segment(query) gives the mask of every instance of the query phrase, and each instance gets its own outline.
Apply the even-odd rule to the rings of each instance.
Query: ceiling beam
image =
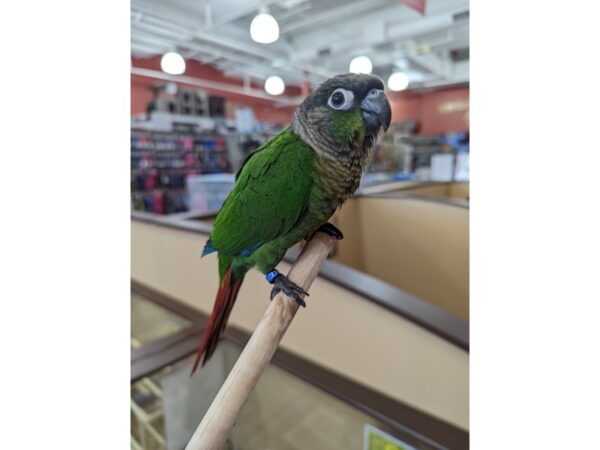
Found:
[[[415,50],[413,46],[406,46],[408,47],[405,53],[406,58],[410,60],[414,64],[431,73],[443,79],[449,78],[451,74],[451,70],[452,62],[448,59],[444,59],[434,53],[418,54]]]
[[[236,7],[221,15],[213,19],[212,29],[216,26],[220,26],[225,24],[236,20],[253,13],[258,13],[260,7],[263,6],[267,7],[272,4],[277,2],[277,0],[267,0],[257,1],[251,0],[253,1],[248,1],[241,5],[236,5]]]
[[[356,15],[373,8],[379,8],[385,4],[389,4],[389,0],[367,0],[362,2],[352,3],[346,6],[337,6],[318,13],[307,14],[307,17],[291,23],[287,24],[281,28],[281,34],[290,34],[301,30],[307,28],[316,26],[328,21],[340,21],[347,17]]]
[[[139,21],[132,22],[132,26],[144,27],[155,26],[159,33],[172,35],[174,37],[184,38],[185,37],[197,39],[204,42],[208,42],[218,46],[227,48],[271,61],[271,62],[282,61],[287,66],[294,69],[300,73],[307,71],[319,79],[314,81],[321,81],[333,75],[324,71],[318,66],[307,63],[297,64],[290,60],[287,52],[270,49],[237,39],[225,37],[223,32],[217,37],[214,32],[208,32],[197,29],[191,29],[182,24],[173,22],[157,16],[153,13],[145,12]]]
[[[297,62],[314,62],[318,57],[318,50],[329,48],[332,54],[346,54],[360,51],[364,51],[365,46],[369,47],[394,42],[401,42],[413,38],[457,26],[464,26],[459,22],[454,22],[453,15],[466,9],[462,8],[454,9],[444,13],[415,20],[400,20],[413,11],[406,9],[399,9],[395,7],[383,9],[365,16],[352,19],[344,24],[345,34],[346,39],[338,39],[332,42],[321,42],[320,46],[316,34],[306,33],[304,38],[295,38],[295,44],[300,50],[295,51],[295,58]],[[382,29],[382,33],[376,33],[377,37],[367,36],[360,24],[366,20],[373,25],[379,23]]]
[[[240,53],[235,53],[222,48],[218,48],[210,44],[203,44],[197,43],[191,40],[170,38],[166,39],[157,35],[152,35],[153,26],[146,26],[139,38],[144,40],[143,36],[151,36],[147,43],[153,42],[156,46],[155,53],[159,54],[168,49],[176,48],[183,49],[187,49],[200,54],[210,54],[213,58],[223,58],[239,66],[242,72],[248,68],[253,68],[255,73],[261,72],[260,78],[264,80],[269,76],[277,73],[289,82],[300,83],[305,79],[304,74],[297,70],[291,69],[284,64],[282,66],[269,69],[272,63]],[[134,24],[133,29],[139,29],[138,24]],[[204,60],[200,61],[204,63],[209,63],[212,61]],[[155,28],[157,33],[161,32],[160,28]],[[147,30],[151,34],[146,34]],[[321,81],[320,77],[317,82]]]
[[[155,53],[155,46],[149,46],[143,43],[133,42],[131,44],[131,50],[135,52],[140,52],[145,54],[146,55],[154,55]]]

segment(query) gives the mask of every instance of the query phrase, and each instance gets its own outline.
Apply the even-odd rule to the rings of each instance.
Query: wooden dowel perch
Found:
[[[299,306],[281,292],[272,300],[258,325],[188,444],[185,450],[221,450],[223,447],[239,413],[271,359],[297,311]],[[287,275],[289,279],[308,291],[310,286],[316,277],[322,264],[334,245],[336,238],[318,231],[309,241]]]

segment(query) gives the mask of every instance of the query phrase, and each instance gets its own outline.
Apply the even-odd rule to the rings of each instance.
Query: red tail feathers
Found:
[[[229,266],[218,291],[210,318],[191,373],[193,376],[202,358],[202,367],[214,353],[220,334],[224,329],[242,283],[243,277],[239,280],[234,277],[231,266]]]

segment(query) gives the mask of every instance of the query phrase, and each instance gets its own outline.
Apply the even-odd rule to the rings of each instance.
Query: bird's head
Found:
[[[293,128],[307,143],[317,150],[330,154],[334,152],[338,155],[350,152],[364,152],[369,153],[379,136],[388,129],[391,121],[391,108],[385,95],[383,82],[377,76],[364,74],[345,74],[332,77],[324,82],[303,101],[296,111]]]

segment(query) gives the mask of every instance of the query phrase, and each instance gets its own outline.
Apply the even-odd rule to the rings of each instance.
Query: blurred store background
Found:
[[[204,202],[196,197],[202,189],[219,190],[231,184],[231,177],[213,175],[234,173],[244,156],[289,124],[295,109],[306,93],[330,76],[351,71],[373,72],[385,81],[393,108],[393,125],[379,146],[364,181],[364,185],[398,179],[445,182],[468,180],[469,140],[469,72],[468,3],[462,0],[427,0],[425,15],[397,0],[341,1],[292,0],[274,1],[165,1],[132,0],[132,102],[132,201],[134,209],[163,214],[192,210],[209,210],[221,200],[220,196]],[[260,25],[262,34],[268,34],[269,26],[274,26],[273,43],[261,44],[253,39],[250,31],[260,9],[274,19]]]
[[[392,126],[380,142],[358,192],[332,219],[345,233],[312,289],[309,306],[292,326],[270,368],[243,412],[229,442],[230,449],[468,449],[469,187],[469,2],[462,0],[131,0],[132,394],[132,449],[183,449],[267,304],[268,286],[259,274],[249,274],[232,314],[225,338],[213,360],[193,378],[189,377],[190,356],[196,349],[216,292],[216,260],[199,256],[215,215],[233,185],[235,173],[244,157],[288,125],[303,97],[330,76],[351,71],[376,74],[384,80],[392,107]],[[298,250],[293,248],[281,268],[286,270]]]

